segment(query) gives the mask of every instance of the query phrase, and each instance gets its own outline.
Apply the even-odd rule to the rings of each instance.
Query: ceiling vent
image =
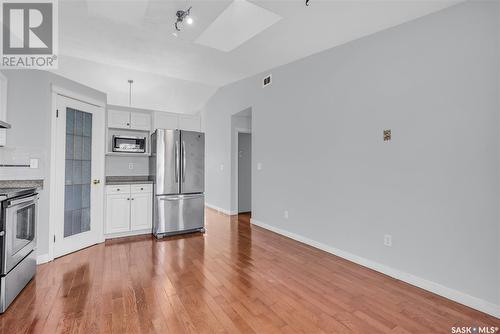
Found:
[[[263,87],[265,87],[271,84],[272,80],[272,75],[270,75],[266,76],[263,80]]]

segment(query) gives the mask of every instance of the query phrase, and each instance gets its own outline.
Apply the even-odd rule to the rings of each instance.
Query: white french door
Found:
[[[56,141],[55,145],[56,159],[55,219],[54,232],[54,257],[58,257],[101,242],[103,234],[103,194],[105,125],[103,108],[56,94],[57,117],[56,122]]]

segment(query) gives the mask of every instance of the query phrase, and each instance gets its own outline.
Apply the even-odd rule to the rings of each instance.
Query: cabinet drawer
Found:
[[[130,185],[110,185],[106,186],[106,193],[109,194],[117,194],[126,193],[126,194],[130,193],[131,187]]]
[[[133,184],[135,185],[131,185],[131,193],[152,193],[152,184]]]

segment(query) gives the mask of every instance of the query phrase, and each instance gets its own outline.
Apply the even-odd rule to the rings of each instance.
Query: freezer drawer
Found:
[[[155,197],[154,219],[153,234],[157,237],[185,233],[204,229],[204,194],[192,194],[188,195],[182,195],[160,196]]]

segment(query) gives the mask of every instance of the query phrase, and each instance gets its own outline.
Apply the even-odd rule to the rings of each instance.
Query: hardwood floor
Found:
[[[291,333],[451,333],[451,326],[500,326],[500,320],[458,304],[337,257],[249,224],[248,214],[232,218],[207,209],[207,233],[174,237],[158,241],[149,236],[115,239],[66,256],[38,267],[37,275],[0,319],[0,333]]]

